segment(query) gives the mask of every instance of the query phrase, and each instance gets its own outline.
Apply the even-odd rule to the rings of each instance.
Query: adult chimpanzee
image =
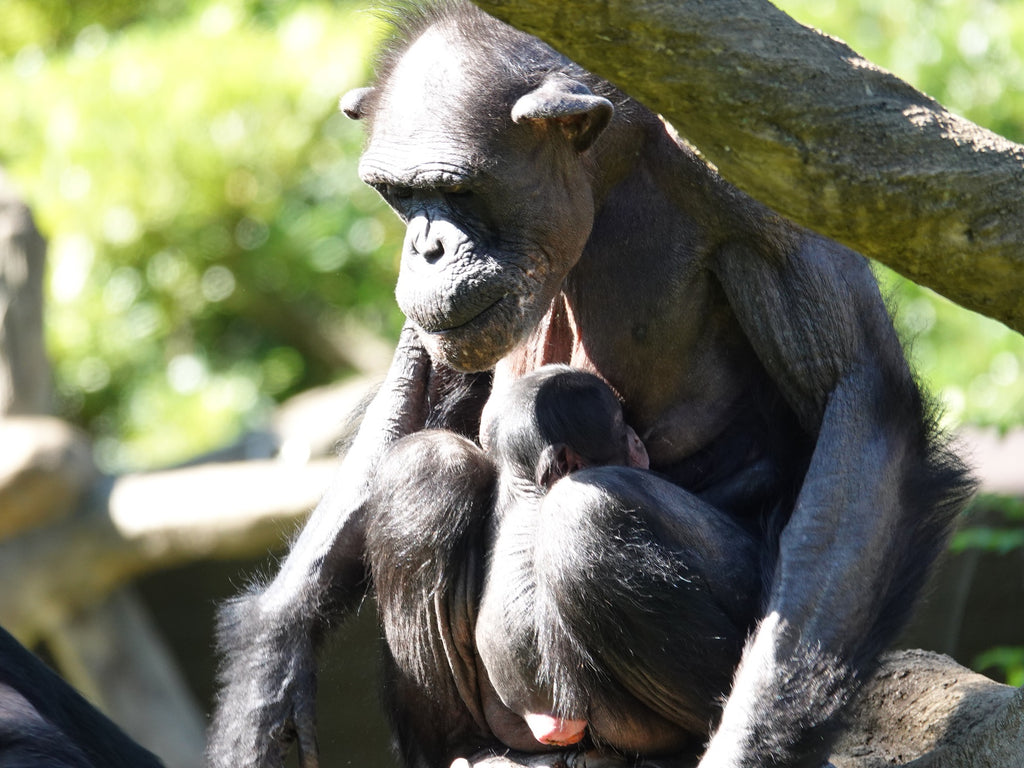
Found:
[[[864,258],[788,221],[726,184],[653,114],[536,40],[462,4],[446,3],[404,13],[379,69],[377,84],[344,97],[345,114],[366,121],[370,133],[359,170],[408,224],[396,297],[407,318],[389,375],[370,406],[338,475],[271,584],[225,607],[221,618],[222,692],[212,731],[211,755],[214,766],[279,766],[293,735],[308,765],[314,764],[314,646],[329,624],[359,601],[366,588],[364,556],[370,479],[386,445],[427,425],[458,425],[472,437],[487,374],[457,373],[493,370],[493,389],[549,361],[596,371],[615,388],[650,454],[650,466],[679,487],[671,519],[726,515],[758,536],[758,562],[748,563],[765,581],[759,622],[747,642],[722,713],[701,761],[703,768],[816,765],[824,761],[844,708],[877,655],[899,629],[954,516],[971,492],[969,475],[936,433]],[[405,626],[422,639],[421,653],[395,659],[395,718],[411,761],[439,766],[478,747],[503,746],[458,694],[477,674],[465,664],[466,620],[479,558],[459,532],[433,529],[427,519],[417,529],[436,560],[465,571],[466,578],[407,587]],[[704,650],[679,644],[677,653],[700,667]],[[472,503],[471,487],[462,498],[453,477],[452,502]]]
[[[537,742],[554,745],[579,743],[587,732],[593,744],[640,755],[676,753],[699,744],[716,715],[716,701],[726,693],[745,638],[757,617],[761,578],[749,565],[757,556],[755,538],[727,515],[708,507],[701,516],[674,514],[687,506],[683,490],[656,475],[635,470],[647,467],[647,454],[608,386],[592,374],[561,366],[546,366],[512,383],[484,437],[498,473],[492,552],[475,629],[476,648],[490,684],[506,707],[523,717]],[[536,750],[536,742],[513,742],[504,708],[492,701],[492,730],[506,745]]]
[[[6,631],[0,628],[0,767],[5,768],[159,768],[163,765],[158,758],[137,744]]]

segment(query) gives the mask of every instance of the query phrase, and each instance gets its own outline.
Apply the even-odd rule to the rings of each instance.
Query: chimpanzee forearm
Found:
[[[855,692],[858,679],[868,669],[880,647],[891,639],[876,626],[881,595],[889,591],[889,559],[904,556],[895,550],[896,541],[881,542],[877,526],[899,516],[891,487],[875,483],[893,456],[882,435],[875,434],[876,453],[867,456],[848,449],[869,435],[857,434],[867,429],[862,419],[843,418],[853,414],[838,392],[826,413],[825,424],[797,506],[782,536],[767,614],[747,647],[720,725],[701,764],[708,767],[760,766],[768,755],[780,765],[820,766],[826,757],[843,708]],[[836,516],[843,515],[842,529],[852,531],[849,539],[837,540],[828,532],[840,526]],[[844,603],[844,612],[823,610],[823,606]],[[856,514],[849,505],[844,499],[856,500]],[[878,541],[878,546],[863,547],[863,541]],[[874,471],[862,472],[870,462]]]
[[[220,674],[221,688],[210,734],[209,763],[216,768],[274,768],[283,765],[289,741],[296,736],[305,768],[317,765],[314,725],[315,669],[315,641],[329,622],[328,609],[341,614],[366,590],[363,558],[365,490],[376,460],[388,443],[423,426],[431,361],[411,328],[404,329],[387,378],[367,410],[354,443],[349,450],[332,485],[311,516],[276,578],[265,588],[237,598],[221,609],[217,642],[224,662]]]
[[[719,275],[736,300],[740,320],[760,329],[760,353],[807,428],[817,432],[815,449],[792,514],[781,533],[765,618],[747,647],[719,727],[700,765],[704,768],[774,765],[819,767],[826,758],[844,708],[879,654],[901,628],[931,565],[944,543],[953,516],[973,490],[970,477],[934,428],[934,420],[907,367],[866,266],[854,254],[812,242],[783,264],[759,265],[749,254],[733,253],[719,261]],[[804,311],[828,316],[831,336],[810,338]],[[736,287],[760,280],[761,289],[742,304]]]
[[[930,567],[945,541],[952,515],[973,488],[961,465],[948,454],[921,414],[922,403],[909,382],[885,381],[876,368],[840,384],[830,397],[815,454],[793,514],[783,533],[767,615],[746,652],[720,726],[702,766],[752,766],[764,764],[753,756],[770,754],[782,765],[821,765],[841,721],[842,710],[905,621]],[[843,605],[843,611],[828,610],[830,605]]]

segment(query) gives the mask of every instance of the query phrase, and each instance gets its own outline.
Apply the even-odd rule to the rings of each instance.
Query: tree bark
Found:
[[[918,650],[910,650],[887,655],[878,671],[867,683],[851,714],[851,723],[836,746],[831,759],[836,768],[884,768],[908,763],[916,768],[1006,768],[1024,765],[1024,691],[998,683],[959,665],[947,656]]]
[[[4,448],[0,453],[0,541],[11,538],[27,529],[43,526],[68,515],[99,475],[91,455],[91,443],[86,435],[62,420],[47,416],[20,416],[0,419],[0,444]]]
[[[1024,330],[1024,148],[946,111],[940,104],[862,58],[842,42],[801,25],[764,0],[686,0],[678,3],[649,0],[567,0],[557,3],[534,0],[476,0],[481,9],[542,38],[586,68],[607,79],[666,118],[734,184],[793,220],[846,244],[966,307]]]

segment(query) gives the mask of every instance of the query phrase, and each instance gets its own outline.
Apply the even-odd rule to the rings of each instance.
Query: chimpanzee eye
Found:
[[[391,199],[400,200],[407,200],[413,197],[413,191],[410,187],[391,185],[387,185],[386,195]]]
[[[465,184],[453,184],[441,188],[441,192],[448,197],[465,197],[471,194],[470,188]]]

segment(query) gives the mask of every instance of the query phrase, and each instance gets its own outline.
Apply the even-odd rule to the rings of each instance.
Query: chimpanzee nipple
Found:
[[[526,722],[537,741],[543,744],[555,746],[566,746],[578,743],[583,738],[587,724],[586,720],[574,720],[558,718],[548,715],[531,713],[524,716]]]

